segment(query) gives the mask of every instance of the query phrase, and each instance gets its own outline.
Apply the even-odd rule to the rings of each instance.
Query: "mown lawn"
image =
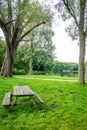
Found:
[[[21,77],[5,78],[0,79],[0,130],[87,130],[87,84],[81,86],[74,82],[66,82],[54,80],[46,80],[38,79],[40,80],[34,79],[28,79],[31,77],[27,76],[23,76],[21,79]],[[40,104],[39,107],[41,111],[39,113],[37,110],[33,104],[33,103],[13,106],[12,107],[9,113],[2,105],[2,101],[6,92],[12,92],[13,90],[13,86],[17,86],[19,85],[26,85],[30,86],[30,88],[36,92],[41,96],[44,101],[44,104]],[[19,103],[22,99],[23,101],[26,100],[26,101],[29,99],[27,99],[22,98],[18,100]],[[37,76],[36,76],[37,78],[39,77]]]

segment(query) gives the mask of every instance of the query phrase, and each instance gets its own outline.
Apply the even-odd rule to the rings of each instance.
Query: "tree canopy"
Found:
[[[0,26],[4,34],[6,42],[6,53],[2,68],[1,72],[1,76],[12,76],[12,70],[14,62],[15,55],[20,41],[22,41],[26,35],[27,35],[33,30],[37,27],[41,25],[46,24],[46,22],[50,22],[51,20],[51,15],[48,10],[46,10],[40,5],[38,1],[34,0],[33,1],[25,0],[1,0],[0,3]]]

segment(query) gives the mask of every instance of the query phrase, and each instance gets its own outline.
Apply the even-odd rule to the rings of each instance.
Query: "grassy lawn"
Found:
[[[40,76],[35,76],[36,78],[40,78],[39,80],[35,79],[31,79],[31,77],[27,76],[23,76],[19,78],[19,77],[16,76],[12,78],[4,78],[0,79],[0,130],[87,130],[87,84],[81,86],[74,82],[67,82],[52,80],[43,80],[40,77]],[[2,101],[6,92],[12,92],[13,90],[13,86],[17,86],[20,85],[26,85],[30,86],[30,88],[36,92],[41,96],[44,101],[44,104],[40,104],[38,105],[41,110],[39,113],[33,104],[33,103],[13,106],[12,107],[9,113],[2,105]],[[20,98],[18,101],[18,102],[26,100],[26,101],[29,99]],[[42,78],[51,78],[50,76],[41,76]],[[53,77],[52,75],[52,78],[57,78],[58,77]],[[67,79],[69,78],[64,78]]]

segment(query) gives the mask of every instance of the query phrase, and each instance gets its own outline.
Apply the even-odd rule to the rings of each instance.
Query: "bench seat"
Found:
[[[4,106],[9,106],[10,105],[11,93],[9,92],[7,92],[4,97],[2,104]]]

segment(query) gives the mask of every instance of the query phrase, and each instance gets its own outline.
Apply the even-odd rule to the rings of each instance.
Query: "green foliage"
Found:
[[[23,34],[27,32],[29,29],[29,28],[33,27],[36,23],[38,23],[42,21],[44,21],[48,23],[50,23],[52,19],[52,15],[51,12],[44,10],[42,6],[39,4],[38,0],[31,1],[31,2],[27,0],[22,2],[21,2],[18,7],[18,13],[20,22],[24,29],[23,32]]]
[[[33,52],[33,66],[34,74],[40,74],[51,73],[63,76],[67,75],[68,76],[75,76],[78,72],[78,65],[74,63],[64,63],[56,61],[53,60],[54,55],[52,54],[54,49],[54,48],[51,42],[50,43],[46,42],[43,44],[44,43],[40,43],[42,44],[35,42],[35,52]],[[24,44],[20,44],[19,46],[15,60],[14,68],[13,70],[13,74],[27,74],[29,70],[29,66],[30,50],[30,44],[26,43]],[[1,68],[4,58],[5,50],[5,46],[4,42],[0,42],[0,47],[1,45],[0,52],[0,66]],[[43,47],[40,47],[41,46]]]
[[[9,22],[13,19],[14,21],[14,19],[16,20],[20,20],[17,22],[21,23],[21,27],[23,25],[28,25],[33,22],[36,22],[44,20],[49,21],[51,20],[51,16],[50,12],[47,11],[42,8],[38,1],[39,0],[28,1],[30,0],[25,0],[19,1],[21,0],[14,1],[10,1],[2,0],[4,1],[0,1],[0,15],[3,16],[2,19],[7,22]],[[11,18],[8,18],[8,14],[9,16]],[[16,17],[12,17],[12,15],[14,16]],[[19,17],[18,18],[18,19],[15,18]],[[13,23],[8,23],[11,24]],[[14,22],[13,20],[12,22]]]
[[[20,44],[16,55],[14,66],[15,69],[20,70],[25,70],[26,73],[28,73],[29,57],[29,45],[27,44]]]
[[[41,51],[37,51],[33,57],[33,70],[36,71],[34,70],[47,72],[51,71],[52,63],[53,59],[51,55],[47,52],[43,50],[39,50]]]
[[[47,51],[46,49],[44,50],[40,49],[36,51],[33,53],[33,58],[32,56],[33,60],[33,70],[36,71],[45,71],[43,72],[47,71],[45,72],[51,71],[51,68],[53,59],[52,55],[49,51],[47,47]],[[20,70],[24,69],[26,73],[27,72],[28,74],[29,68],[29,63],[30,53],[29,49],[30,51],[29,44],[25,43],[27,44],[20,45],[18,49],[15,61],[14,68],[16,68],[18,70],[19,69]]]
[[[31,79],[30,80],[31,76],[23,76],[25,77],[20,76],[19,77],[9,78],[0,79],[0,103],[1,105],[2,104],[2,101],[6,92],[13,92],[13,86],[19,86],[26,85],[30,86],[31,89],[39,94],[44,101],[44,104],[38,104],[38,106],[41,110],[39,113],[31,101],[31,104],[20,105],[12,106],[10,111],[8,113],[7,109],[3,108],[0,104],[0,130],[6,130],[4,129],[11,130],[23,130],[21,129],[28,130],[74,130],[86,130],[87,128],[87,84],[81,86],[76,83],[72,82],[66,82],[54,80],[48,79],[50,80],[36,79]],[[19,98],[16,103],[20,103],[20,101],[24,101],[23,102],[25,101],[23,100],[30,101],[29,99]],[[45,77],[44,75],[44,78],[47,78],[47,76]],[[39,78],[38,75],[37,78]],[[65,77],[61,78],[64,79],[64,78]]]
[[[29,38],[27,36],[26,39],[28,38],[32,39],[34,40],[27,43],[21,44],[20,45],[18,49],[15,61],[15,68],[18,69],[24,69],[28,74],[29,68],[29,61],[32,56],[32,61],[33,61],[32,65],[33,67],[33,71],[43,71],[44,73],[47,72],[51,71],[52,63],[54,59],[54,53],[55,47],[52,42],[52,36],[54,35],[53,31],[52,31],[50,26],[46,25],[48,26],[44,27],[42,26],[37,29],[34,30],[29,36]],[[32,49],[31,47],[32,45]],[[31,53],[32,51],[32,55]]]
[[[33,61],[33,71],[35,71],[35,74],[37,70],[39,74],[39,71],[43,73],[51,73],[63,76],[74,76],[78,74],[78,65],[75,63],[66,63],[55,61],[53,59],[51,51],[49,48],[48,44],[47,47],[48,45],[47,50],[45,49],[39,49],[39,50],[35,48],[36,49],[34,53],[33,51],[33,57],[32,55]],[[15,62],[15,67],[18,71],[18,69],[20,70],[24,69],[26,73],[28,73],[29,57],[30,57],[29,53],[30,55],[29,51],[30,53],[30,48],[29,44],[25,43],[27,44],[20,45],[18,50]],[[46,45],[45,46],[46,48]]]

